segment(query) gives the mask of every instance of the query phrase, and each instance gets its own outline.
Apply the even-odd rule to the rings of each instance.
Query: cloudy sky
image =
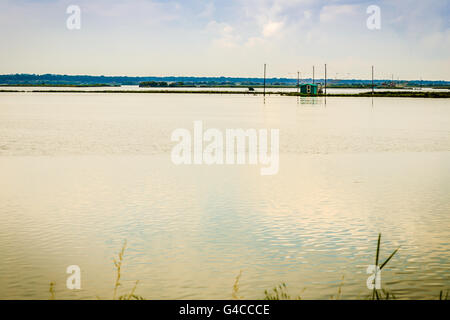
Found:
[[[0,53],[0,74],[13,73],[44,73],[110,75],[175,75],[260,77],[263,63],[268,64],[268,77],[295,77],[298,69],[303,77],[311,77],[312,65],[316,65],[316,77],[323,76],[323,65],[327,62],[329,78],[370,78],[370,66],[374,64],[377,78],[414,79],[450,80],[450,0],[394,0],[384,1],[328,0],[185,0],[131,0],[127,1],[111,0],[0,0],[0,35],[3,41]],[[66,12],[68,5],[78,5],[81,10],[81,26],[79,30],[69,30],[66,23],[69,16]],[[367,26],[367,9],[371,4],[380,7],[380,29],[370,30]]]

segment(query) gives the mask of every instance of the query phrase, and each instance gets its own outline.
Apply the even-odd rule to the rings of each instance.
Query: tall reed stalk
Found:
[[[379,259],[381,248],[381,233],[379,233],[378,237],[376,254],[375,263],[375,280],[377,276],[378,269],[381,271],[397,252],[398,251],[400,247],[393,251],[389,257],[380,265],[379,264]],[[372,294],[372,299],[375,300],[375,297],[378,301],[380,299],[381,295],[377,288],[374,286]],[[387,291],[386,296],[386,298],[389,299],[389,294]]]

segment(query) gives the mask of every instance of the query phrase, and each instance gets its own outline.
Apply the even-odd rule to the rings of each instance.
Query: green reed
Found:
[[[400,247],[393,251],[389,257],[380,265],[379,262],[380,253],[381,249],[381,233],[379,233],[378,237],[376,253],[375,261],[376,271],[376,273],[379,267],[380,272],[398,251]],[[378,299],[376,300],[383,299],[382,294],[384,292],[386,300],[387,299],[389,299],[389,292],[385,292],[382,290],[378,290],[374,285],[374,288],[372,294],[372,300]]]
[[[115,270],[115,278],[112,297],[113,300],[145,300],[142,296],[136,294],[136,290],[140,280],[137,280],[131,290],[127,294],[118,295],[119,289],[122,285],[121,281],[122,277],[122,269],[127,243],[127,241],[125,240],[120,251],[119,251],[117,259],[113,258]],[[285,283],[282,283],[270,290],[265,290],[263,300],[289,300],[293,299],[298,300],[302,300],[300,295],[292,298]],[[381,232],[378,236],[377,245],[375,256],[375,266],[379,267],[379,270],[382,270],[398,251],[400,247],[394,250],[384,262],[380,264],[381,240]],[[369,299],[375,300],[392,299],[396,299],[394,294],[384,289],[376,289],[375,286]],[[240,295],[240,282],[242,275],[242,270],[241,269],[232,286],[231,298],[237,300],[244,299],[244,297]],[[56,300],[55,282],[50,282],[50,286],[49,290],[50,294],[50,300]],[[337,296],[331,296],[331,299],[342,299],[342,288],[344,284],[344,277],[342,277],[342,281],[338,288]],[[439,294],[439,300],[448,300],[449,290],[441,290]]]

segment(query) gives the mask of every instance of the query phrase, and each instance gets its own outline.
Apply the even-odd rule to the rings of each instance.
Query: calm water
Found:
[[[142,94],[70,94],[0,93],[0,298],[48,298],[49,281],[56,281],[56,297],[82,299],[111,298],[114,281],[113,259],[125,238],[128,242],[123,271],[123,293],[132,287],[135,280],[140,280],[137,293],[149,299],[174,298],[230,298],[234,279],[242,269],[241,295],[247,298],[262,298],[265,290],[285,281],[292,296],[327,299],[336,294],[344,276],[342,290],[343,298],[359,298],[368,294],[366,269],[374,260],[377,233],[382,232],[382,261],[399,245],[401,250],[382,271],[382,286],[401,298],[436,298],[441,290],[450,287],[450,99],[374,98],[328,98],[325,105],[323,98],[265,97],[228,95]],[[258,166],[174,166],[170,160],[171,132],[178,127],[192,129],[194,120],[203,120],[205,128],[280,128],[280,172],[274,176],[260,176]],[[82,291],[70,291],[65,288],[66,266],[78,264],[82,271]]]

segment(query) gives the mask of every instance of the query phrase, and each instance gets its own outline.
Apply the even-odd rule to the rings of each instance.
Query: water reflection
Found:
[[[124,287],[140,279],[139,294],[147,298],[229,298],[232,283],[239,270],[243,270],[241,289],[246,298],[261,298],[264,290],[286,281],[293,295],[304,289],[303,298],[327,298],[336,294],[341,278],[345,274],[344,298],[354,298],[366,293],[366,266],[372,263],[378,231],[383,233],[383,254],[401,244],[402,248],[383,273],[382,284],[401,298],[435,298],[441,289],[449,286],[450,244],[448,192],[450,188],[450,111],[446,99],[378,99],[376,109],[369,108],[368,98],[306,97],[260,97],[227,95],[89,95],[3,94],[0,109],[0,256],[0,298],[48,298],[48,282],[56,280],[59,298],[110,298],[113,281],[113,259],[125,238],[129,244],[124,267]],[[254,166],[174,166],[170,160],[170,134],[174,128],[191,128],[194,120],[202,120],[208,128],[280,128],[280,173],[272,177],[262,177]],[[65,290],[65,267],[76,263],[82,268],[82,289],[79,293]]]

